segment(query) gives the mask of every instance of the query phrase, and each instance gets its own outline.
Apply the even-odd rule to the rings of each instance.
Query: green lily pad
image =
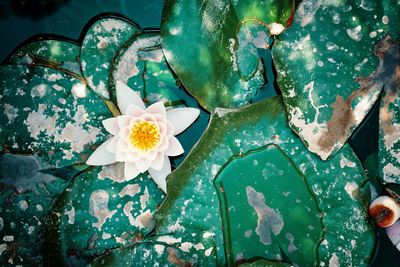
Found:
[[[277,80],[282,92],[285,105],[288,111],[289,125],[300,137],[311,152],[315,153],[324,160],[338,152],[369,111],[378,97],[383,86],[387,86],[386,78],[392,75],[391,58],[381,56],[380,52],[386,49],[387,33],[398,36],[399,31],[398,25],[392,25],[392,20],[399,21],[400,3],[392,0],[382,1],[344,1],[324,2],[316,0],[308,0],[301,3],[295,13],[293,25],[279,36],[272,49],[274,61],[277,71]]]
[[[270,32],[274,34],[274,27],[282,29],[290,17],[293,6],[291,1],[231,1],[227,0],[219,1],[203,1],[169,0],[165,2],[161,27],[162,45],[166,59],[187,89],[205,109],[210,111],[216,107],[233,107],[248,104],[264,83],[263,67],[255,48]],[[190,20],[190,27],[186,26]],[[198,73],[193,75],[195,69]],[[242,60],[246,58],[250,60]]]
[[[140,31],[139,26],[128,20],[118,17],[106,17],[98,20],[88,29],[83,40],[80,54],[80,58],[83,74],[86,79],[89,86],[97,93],[104,98],[109,99],[108,80],[109,76],[110,64],[112,59],[120,47],[122,45],[135,33]]]
[[[50,209],[54,200],[59,194],[69,184],[64,180],[43,172],[45,170],[49,168],[49,165],[36,155],[30,156],[18,155],[6,153],[0,155],[0,200],[1,204],[0,215],[0,255],[0,262],[17,265],[36,266],[41,264],[41,245],[42,241],[40,237],[42,225],[45,221],[45,216]]]
[[[139,244],[114,250],[107,254],[99,258],[88,266],[126,266],[128,261],[130,266],[158,266],[160,263],[163,266],[192,266],[198,262],[189,255],[173,247],[163,245],[154,243],[141,243]]]
[[[78,59],[80,51],[80,46],[71,41],[54,40],[50,39],[51,40],[38,40],[30,43],[20,48],[8,57],[5,62],[7,64],[12,64],[31,65],[48,67],[62,71],[75,77],[82,80],[82,76]]]
[[[65,265],[70,262],[75,261],[81,264],[87,264],[99,255],[113,248],[132,244],[141,239],[153,229],[154,225],[153,214],[157,207],[164,198],[164,194],[147,174],[143,174],[128,182],[124,181],[123,166],[122,162],[95,168],[76,177],[58,198],[48,218],[44,234],[44,245],[46,249],[43,254],[45,266],[61,264]]]
[[[304,148],[301,141],[287,126],[286,114],[281,97],[275,97],[238,109],[216,109],[207,130],[182,164],[167,177],[168,196],[155,215],[156,221],[155,234],[186,233],[200,230],[214,232],[217,248],[218,264],[225,265],[227,261],[223,236],[232,235],[223,225],[223,208],[213,183],[220,169],[231,159],[268,145],[276,145],[287,156],[294,166],[307,181],[309,187],[317,200],[318,207],[323,213],[322,223],[326,229],[323,240],[318,248],[318,260],[324,264],[334,263],[357,266],[367,264],[374,246],[374,232],[368,221],[367,204],[358,191],[366,180],[361,164],[350,147],[346,144],[341,151],[328,162],[324,162]],[[276,187],[282,187],[289,178],[282,176],[277,182]],[[274,202],[285,201],[287,197],[282,193]],[[284,221],[287,226],[292,223],[297,226],[298,221]],[[300,247],[299,240],[295,239],[292,245]],[[301,265],[302,261],[307,262],[308,258],[295,262]],[[253,167],[245,170],[253,171]],[[262,191],[266,198],[267,192]],[[268,159],[274,163],[274,158]]]
[[[186,93],[184,89],[178,87],[176,78],[166,62],[161,46],[160,36],[158,31],[149,31],[135,35],[123,45],[113,59],[111,64],[110,87],[111,98],[115,104],[117,104],[115,86],[117,80],[124,82],[135,91],[139,92],[146,105],[148,105],[162,100],[166,106],[182,107],[192,107],[200,109],[200,116],[190,127],[177,137],[185,151],[183,155],[173,159],[173,167],[178,166],[183,160],[204,131],[207,125],[209,118],[209,114],[202,109],[200,107],[195,99]]]
[[[284,262],[274,261],[262,260],[258,260],[252,263],[244,263],[239,265],[239,266],[244,267],[286,267],[293,266],[289,264]]]
[[[277,145],[268,145],[257,150],[250,151],[244,155],[234,157],[221,168],[214,181],[217,192],[221,203],[224,235],[227,245],[229,263],[234,265],[235,259],[248,259],[259,257],[273,259],[282,252],[289,258],[290,262],[311,265],[317,261],[317,247],[322,239],[323,229],[321,220],[322,214],[318,209],[316,201],[301,174],[285,154]],[[293,245],[296,240],[297,246]],[[251,173],[247,170],[251,168]]]
[[[214,236],[212,233],[204,232],[198,232],[187,235],[179,236],[172,235],[156,236],[146,239],[140,241],[134,245],[113,250],[92,262],[91,266],[105,265],[110,266],[125,266],[125,262],[132,262],[133,266],[156,266],[160,265],[165,266],[215,266],[216,262],[216,258]]]
[[[92,146],[96,146],[105,141],[106,137],[101,121],[111,115],[106,105],[94,93],[87,89],[84,83],[64,73],[50,68],[15,65],[2,65],[0,69],[0,90],[1,94],[0,105],[3,109],[0,115],[0,149],[17,153],[27,153],[32,154],[37,153],[53,167],[60,167],[83,163],[92,150]]]
[[[116,92],[115,85],[117,81],[121,81],[125,83],[131,88],[140,92],[142,98],[144,98],[147,104],[152,101],[147,98],[153,99],[152,103],[163,100],[169,101],[168,96],[170,95],[165,96],[160,93],[155,96],[149,95],[155,91],[165,88],[161,84],[167,84],[175,88],[175,80],[165,63],[161,48],[160,34],[156,31],[153,31],[140,34],[134,34],[118,51],[111,63],[110,82],[110,88],[111,98],[114,103],[117,103],[116,98]],[[148,74],[148,64],[153,62],[157,64],[161,70],[162,77],[158,77],[159,72],[155,75]],[[158,80],[155,87],[151,80]],[[152,90],[152,92],[147,93],[147,90]]]

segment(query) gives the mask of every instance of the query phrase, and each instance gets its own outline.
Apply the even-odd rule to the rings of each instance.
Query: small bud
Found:
[[[369,213],[378,226],[385,228],[390,226],[394,224],[400,217],[400,207],[398,203],[392,198],[388,196],[380,196],[374,200],[371,204],[369,209]]]

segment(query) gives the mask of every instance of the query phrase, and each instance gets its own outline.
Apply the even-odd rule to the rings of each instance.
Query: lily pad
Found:
[[[155,216],[156,222],[155,234],[188,233],[201,230],[215,233],[218,259],[218,264],[223,265],[227,263],[226,252],[223,237],[229,235],[234,236],[223,224],[224,217],[221,204],[214,182],[221,168],[233,157],[239,157],[252,150],[256,150],[269,145],[275,145],[286,155],[293,165],[307,181],[309,188],[317,200],[318,207],[323,213],[322,223],[326,229],[324,239],[318,247],[318,259],[314,264],[322,263],[326,265],[330,263],[359,266],[367,263],[374,247],[374,231],[369,223],[365,198],[359,194],[359,189],[366,180],[361,164],[350,147],[346,144],[341,151],[328,162],[324,162],[304,148],[301,141],[287,126],[286,114],[281,97],[275,97],[240,109],[216,109],[207,130],[182,164],[167,177],[167,189],[169,194]],[[284,188],[284,184],[291,178],[282,175],[275,186]],[[286,220],[284,224],[293,228],[298,224],[297,220]],[[274,202],[285,202],[286,196],[282,193]],[[295,247],[300,247],[299,239],[290,239]],[[297,259],[295,263],[300,265],[309,259]],[[236,181],[232,178],[229,185]],[[283,254],[274,258],[283,258]],[[234,260],[246,260],[239,257]],[[253,171],[253,167],[245,170]],[[266,198],[267,192],[262,191]],[[267,158],[273,162],[274,158]],[[305,201],[304,197],[299,201]]]
[[[114,250],[104,256],[100,257],[88,266],[126,266],[128,261],[130,266],[158,266],[160,263],[163,266],[190,266],[197,265],[197,260],[191,257],[187,254],[173,247],[167,246],[161,244],[145,243],[139,244]]]
[[[60,196],[54,205],[48,218],[44,234],[44,245],[46,249],[43,256],[45,265],[52,266],[59,264],[66,265],[71,262],[76,262],[85,265],[100,255],[113,248],[132,244],[140,240],[152,230],[154,226],[153,214],[165,195],[147,174],[143,174],[128,182],[124,182],[123,164],[117,163],[112,165],[97,167],[76,177]]]
[[[1,203],[0,216],[0,256],[0,262],[18,265],[22,264],[32,266],[41,264],[41,247],[42,239],[40,238],[42,225],[45,221],[45,216],[50,209],[54,200],[69,183],[64,180],[43,172],[50,166],[36,155],[30,156],[18,155],[5,153],[0,156],[0,199]]]
[[[383,86],[388,86],[387,78],[392,76],[392,59],[388,56],[382,56],[381,52],[387,49],[386,45],[389,37],[388,33],[398,38],[399,28],[390,23],[399,20],[400,4],[396,1],[391,0],[383,1],[341,1],[325,2],[317,0],[306,0],[301,3],[295,13],[293,25],[279,36],[272,49],[274,61],[278,75],[277,80],[282,92],[284,102],[288,112],[289,125],[300,137],[311,152],[315,153],[324,160],[338,152],[369,111],[378,97]]]
[[[86,33],[82,43],[80,54],[80,58],[83,74],[86,79],[89,86],[97,93],[104,98],[109,99],[108,80],[111,61],[121,45],[122,45],[135,33],[140,32],[139,26],[132,22],[118,17],[105,17],[95,21]]]
[[[264,84],[263,67],[255,48],[269,33],[276,34],[275,29],[283,30],[294,6],[292,1],[235,1],[223,0],[203,1],[169,0],[165,1],[161,28],[162,46],[167,60],[186,88],[199,102],[206,110],[210,111],[216,107],[232,107],[239,106],[249,103],[259,89]],[[256,35],[246,34],[246,29],[253,28]],[[186,27],[189,20],[191,27]],[[248,57],[249,61],[241,60]],[[198,73],[193,75],[195,69]]]
[[[101,124],[101,120],[111,116],[107,106],[79,80],[67,75],[62,72],[48,68],[17,65],[2,65],[0,69],[0,89],[1,93],[0,104],[2,111],[0,115],[0,149],[17,153],[26,153],[31,154],[38,153],[41,158],[49,163],[53,167],[60,167],[83,163],[92,150],[92,146],[98,145],[105,141],[106,137]]]
[[[78,59],[80,51],[80,46],[72,41],[66,41],[52,39],[48,40],[38,40],[27,44],[16,51],[8,57],[5,61],[6,64],[14,64],[29,65],[49,67],[58,70],[82,80],[82,76]]]
[[[132,262],[133,266],[156,266],[160,265],[165,266],[215,266],[216,260],[214,234],[206,232],[199,232],[184,236],[164,235],[166,236],[156,236],[140,241],[134,245],[113,250],[109,253],[97,259],[90,266],[103,266],[104,264],[108,266],[125,266],[126,262]]]
[[[317,261],[317,247],[322,240],[323,228],[321,220],[322,214],[318,209],[316,201],[308,187],[305,179],[285,154],[277,145],[268,145],[257,150],[250,151],[246,154],[234,157],[221,168],[214,181],[215,186],[221,203],[222,211],[223,228],[226,229],[224,237],[227,244],[226,248],[230,264],[234,264],[235,259],[250,259],[256,257],[262,257],[275,260],[276,255],[284,254],[289,258],[290,262],[311,265]],[[290,224],[291,220],[297,223]],[[296,239],[297,246],[293,245]],[[248,168],[253,170],[249,173]]]
[[[244,267],[287,267],[292,266],[289,264],[284,262],[274,261],[262,260],[258,260],[252,263],[244,263],[239,265],[239,266]]]

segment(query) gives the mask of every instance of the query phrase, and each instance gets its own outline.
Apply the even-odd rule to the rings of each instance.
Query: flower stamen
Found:
[[[130,143],[136,148],[142,151],[148,151],[155,147],[159,143],[160,139],[160,132],[158,126],[153,122],[145,121],[141,121],[134,124],[133,125],[130,131],[129,138]]]

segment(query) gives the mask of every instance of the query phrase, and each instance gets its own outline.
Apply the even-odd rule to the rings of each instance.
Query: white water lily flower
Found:
[[[196,120],[199,115],[200,111],[194,108],[178,108],[167,110],[162,102],[155,103],[146,108],[140,96],[125,84],[117,80],[116,87],[117,99],[118,105],[122,115],[104,120],[102,122],[106,130],[114,136],[98,147],[86,162],[89,165],[107,165],[116,162],[125,162],[124,173],[126,181],[133,179],[139,174],[148,170],[149,174],[162,190],[166,193],[166,177],[171,171],[169,156],[176,156],[182,154],[184,151],[179,141],[175,136],[183,131]]]

